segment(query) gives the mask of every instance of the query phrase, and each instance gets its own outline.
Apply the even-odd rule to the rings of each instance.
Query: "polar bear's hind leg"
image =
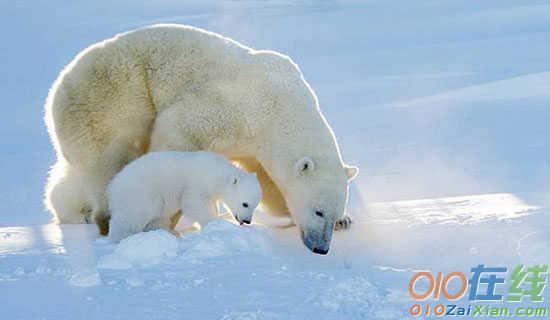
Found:
[[[94,221],[98,228],[99,232],[99,234],[103,236],[107,236],[109,232],[109,224],[110,218],[111,218],[109,213],[105,211],[101,211],[103,212],[99,212],[95,213],[93,217]]]
[[[71,224],[86,223],[91,213],[91,208],[86,202],[84,187],[82,177],[79,175],[77,170],[69,165],[64,161],[60,160],[54,165],[50,171],[46,188],[45,201],[45,205],[54,215],[56,222],[61,223],[69,223]]]

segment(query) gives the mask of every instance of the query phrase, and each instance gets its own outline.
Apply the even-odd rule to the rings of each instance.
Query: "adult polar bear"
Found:
[[[272,51],[257,51],[222,36],[193,27],[178,25],[158,25],[118,35],[85,49],[63,70],[50,91],[46,105],[46,122],[58,159],[50,174],[46,189],[46,205],[60,223],[84,223],[90,215],[99,220],[108,215],[105,188],[111,178],[129,162],[148,151],[172,150],[183,151],[211,150],[237,162],[246,170],[256,172],[262,188],[262,207],[274,215],[290,214],[300,230],[304,244],[315,253],[327,254],[335,225],[347,226],[349,219],[344,213],[348,191],[348,182],[356,176],[358,169],[344,164],[333,132],[319,110],[317,98],[294,62],[288,57]]]

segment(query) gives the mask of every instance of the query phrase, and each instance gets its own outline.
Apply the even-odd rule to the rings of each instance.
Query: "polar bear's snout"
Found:
[[[252,214],[252,212],[250,212],[249,216],[245,217],[241,220],[241,224],[251,224]],[[245,202],[242,204],[244,208],[249,208],[249,204],[246,202]]]
[[[236,212],[233,214],[235,219],[239,222],[240,225],[247,224],[251,224],[252,220],[252,213],[253,213],[250,209],[248,213],[242,213],[244,212],[238,213]]]
[[[300,230],[301,238],[305,246],[313,252],[317,254],[326,255],[329,250],[332,237],[332,234],[334,230],[335,222],[326,221],[322,229],[320,230],[305,229],[301,228]]]

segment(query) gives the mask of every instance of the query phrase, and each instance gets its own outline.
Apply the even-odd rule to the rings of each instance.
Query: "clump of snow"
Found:
[[[180,243],[180,249],[182,252],[182,258],[189,262],[198,262],[204,259],[242,253],[257,255],[261,255],[268,254],[271,250],[271,244],[269,229],[258,227],[239,226],[224,220],[217,220],[210,223],[199,233],[193,233],[185,236]]]
[[[177,256],[178,250],[178,241],[176,237],[167,231],[161,230],[144,232],[133,235],[123,240],[118,244],[113,253],[103,257],[99,262],[98,267],[104,269],[128,269],[132,267],[149,267],[161,263],[167,258],[173,257]]]
[[[132,276],[130,276],[125,279],[126,284],[131,287],[140,287],[144,285],[144,280],[138,276],[134,275]]]
[[[72,276],[69,281],[70,285],[80,287],[92,287],[97,286],[102,284],[102,281],[100,276],[98,272],[96,271],[91,271],[87,272],[84,272],[78,273]]]
[[[17,276],[21,276],[25,275],[25,271],[22,267],[18,266],[20,267],[17,267],[14,273]]]
[[[38,275],[47,274],[51,273],[51,269],[45,266],[41,265],[37,267],[36,268],[34,272]]]

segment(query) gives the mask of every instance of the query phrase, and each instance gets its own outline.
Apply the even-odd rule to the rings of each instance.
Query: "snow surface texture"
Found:
[[[412,302],[405,289],[414,270],[467,272],[473,266],[548,263],[550,252],[550,41],[550,2],[517,0],[459,1],[299,1],[215,1],[163,1],[59,2],[12,1],[1,5],[0,20],[2,72],[0,76],[1,118],[6,120],[0,128],[0,300],[3,319],[401,319]],[[350,211],[356,222],[350,231],[336,233],[329,256],[312,255],[302,246],[295,228],[287,228],[287,220],[275,220],[258,213],[255,225],[240,227],[223,220],[212,223],[201,234],[189,233],[179,240],[163,232],[140,233],[116,246],[98,238],[94,225],[48,225],[50,217],[44,212],[41,200],[46,171],[55,160],[42,120],[42,106],[49,87],[63,66],[86,46],[122,31],[158,22],[188,23],[224,34],[252,47],[279,50],[294,58],[319,96],[322,109],[338,136],[346,162],[358,165],[362,172],[351,187]]]

